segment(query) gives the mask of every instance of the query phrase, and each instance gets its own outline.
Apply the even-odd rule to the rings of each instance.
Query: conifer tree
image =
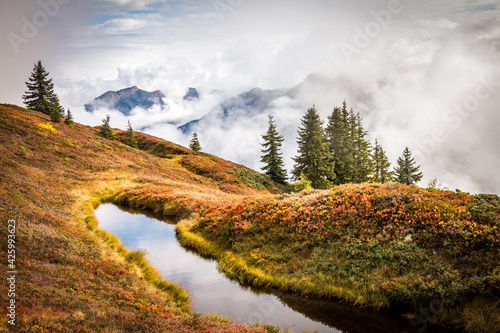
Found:
[[[100,135],[105,138],[112,140],[116,140],[116,136],[114,132],[110,126],[110,116],[108,115],[105,116],[107,117],[102,120],[103,123],[100,130]]]
[[[391,164],[388,159],[386,153],[381,145],[379,144],[376,138],[375,144],[372,155],[373,173],[373,181],[375,182],[386,183],[392,180],[393,172],[389,170]]]
[[[24,104],[30,109],[42,112],[51,116],[51,120],[58,122],[63,115],[63,111],[58,98],[54,91],[54,85],[51,78],[49,78],[49,74],[42,65],[41,60],[34,64],[34,68],[29,80],[26,84],[28,89],[23,96]]]
[[[59,110],[51,106],[49,106],[49,113],[51,121],[56,123],[60,123],[62,120],[61,114]]]
[[[202,148],[199,141],[197,133],[195,132],[193,135],[189,145],[189,148],[196,152],[200,152],[202,149]]]
[[[368,181],[372,172],[372,168],[370,156],[371,145],[366,138],[367,134],[362,124],[362,118],[359,114],[355,114],[353,110],[348,111],[346,102],[344,100],[342,108],[335,107],[328,119],[328,124],[325,131],[328,144],[329,153],[332,157],[332,162],[335,166],[336,184],[341,184],[353,182],[364,182]]]
[[[351,113],[353,118],[352,138],[353,148],[353,169],[352,182],[357,183],[368,182],[373,171],[372,167],[371,152],[371,143],[366,139],[367,133],[364,128],[362,122],[362,118],[359,113],[355,114],[351,109]]]
[[[325,131],[326,141],[328,145],[329,152],[332,158],[331,162],[335,167],[335,172],[336,176],[335,183],[340,184],[345,182],[346,159],[346,155],[347,125],[342,116],[341,108],[335,107],[332,113],[328,118],[328,123]]]
[[[64,123],[70,126],[72,126],[74,122],[72,114],[69,108],[67,111],[67,112]]]
[[[354,167],[354,144],[353,140],[354,132],[353,134],[354,122],[354,115],[351,108],[351,112],[347,110],[347,104],[345,100],[344,100],[341,112],[342,120],[344,124],[345,128],[345,137],[343,145],[343,153],[344,167],[343,178],[341,183],[349,183],[353,181]]]
[[[138,142],[135,136],[130,120],[128,122],[127,132],[128,140],[128,145],[134,148],[138,149]]]
[[[322,189],[331,187],[331,180],[335,179],[334,167],[331,163],[331,159],[323,132],[322,122],[319,115],[314,106],[306,112],[301,121],[303,126],[298,130],[299,137],[297,138],[298,148],[298,155],[294,157],[295,165],[292,173],[295,180],[300,179],[302,172],[307,179],[311,181],[312,187]]]
[[[261,157],[261,162],[265,164],[262,170],[275,181],[281,183],[285,183],[287,179],[287,174],[285,169],[281,151],[282,142],[284,141],[284,137],[278,133],[276,124],[271,114],[269,117],[269,126],[266,134],[262,136],[264,142],[262,145],[263,149],[260,151],[264,154]]]
[[[408,147],[406,147],[401,157],[398,158],[397,163],[397,167],[395,167],[394,172],[395,173],[394,180],[397,182],[409,185],[415,184],[422,179],[423,175],[420,171],[419,173],[420,166],[415,166],[415,161]]]

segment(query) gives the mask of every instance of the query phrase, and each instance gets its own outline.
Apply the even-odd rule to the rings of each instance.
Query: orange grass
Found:
[[[16,326],[14,330],[36,332],[116,332],[120,331],[149,332],[265,332],[260,328],[253,328],[231,323],[224,323],[211,317],[194,318],[179,303],[174,292],[170,292],[167,284],[153,284],[144,277],[137,259],[127,262],[116,246],[113,250],[109,244],[117,243],[110,236],[98,231],[90,213],[97,201],[108,200],[119,192],[131,194],[128,204],[134,205],[133,194],[142,195],[144,200],[151,200],[164,213],[190,212],[204,202],[233,200],[235,196],[218,189],[222,182],[195,174],[174,160],[154,156],[151,152],[159,139],[137,133],[138,141],[145,150],[134,149],[119,141],[110,141],[99,137],[97,129],[75,123],[72,129],[64,124],[51,124],[53,130],[44,125],[50,122],[49,117],[40,113],[14,106],[0,105],[0,215],[2,219],[0,237],[1,258],[6,258],[7,245],[7,219],[17,220],[16,264],[18,269],[16,300]],[[169,143],[168,147],[170,154],[192,154],[188,149]],[[6,323],[6,307],[1,307],[0,332],[13,328]],[[0,286],[1,304],[8,302],[5,282]],[[241,186],[241,191],[248,195],[254,195],[260,192],[248,186]],[[126,200],[120,194],[115,200]],[[93,197],[98,192],[98,200]],[[159,200],[163,196],[169,200]]]

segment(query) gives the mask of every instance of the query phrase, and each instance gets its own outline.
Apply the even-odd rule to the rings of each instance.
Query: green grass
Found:
[[[27,157],[27,151],[22,145],[19,150],[20,156],[25,157]]]
[[[108,145],[104,143],[98,141],[94,141],[94,145],[95,144],[100,147],[104,148],[108,150],[112,150],[113,151],[114,149]]]

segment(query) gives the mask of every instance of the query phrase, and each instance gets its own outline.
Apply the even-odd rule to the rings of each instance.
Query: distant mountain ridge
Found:
[[[185,134],[190,133],[196,125],[215,119],[223,120],[231,118],[237,113],[243,113],[247,116],[263,112],[271,107],[272,102],[281,97],[290,95],[290,91],[285,89],[267,90],[263,90],[259,88],[254,88],[235,97],[233,97],[223,102],[213,109],[206,115],[200,119],[194,120],[178,128],[180,130]]]
[[[128,116],[134,108],[139,107],[144,109],[148,109],[157,104],[161,106],[165,104],[163,100],[166,97],[160,90],[149,92],[140,89],[136,86],[135,86],[117,91],[109,91],[98,97],[92,102],[85,105],[86,111],[91,112],[100,108],[105,108],[114,109],[119,111]]]
[[[223,129],[230,126],[235,122],[251,121],[252,117],[265,113],[273,113],[273,109],[279,108],[279,99],[288,98],[294,107],[298,107],[305,110],[319,100],[319,103],[326,104],[322,100],[327,99],[332,101],[327,103],[329,107],[340,104],[346,97],[353,96],[356,101],[360,101],[367,105],[371,105],[372,101],[372,97],[367,93],[360,89],[355,89],[353,83],[348,79],[343,77],[331,78],[316,73],[312,73],[306,77],[304,81],[293,87],[282,89],[267,90],[256,88],[243,93],[235,97],[230,98],[219,104],[200,119],[193,120],[177,128],[184,134],[190,134],[194,132],[198,132],[216,123],[221,124]]]

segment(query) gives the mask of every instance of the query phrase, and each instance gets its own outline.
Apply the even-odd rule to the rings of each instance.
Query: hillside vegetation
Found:
[[[284,194],[285,187],[274,183],[267,177],[241,166],[204,153],[197,153],[169,142],[136,132],[139,150],[126,146],[126,131],[117,131],[117,141],[98,137],[98,129],[80,125],[49,124],[47,115],[13,106],[0,105],[0,216],[17,221],[18,327],[20,331],[47,332],[51,331],[102,332],[130,331],[177,332],[265,332],[264,328],[240,326],[212,317],[200,317],[189,310],[189,298],[184,290],[160,278],[139,252],[129,252],[120,245],[117,239],[98,228],[92,209],[103,202],[148,209],[179,220],[176,231],[182,244],[218,260],[220,269],[232,278],[259,286],[273,287],[306,295],[326,297],[372,308],[390,307],[426,321],[464,329],[471,332],[500,332],[500,201],[498,197],[428,189],[396,184],[343,185],[327,190]],[[2,231],[1,257],[6,257],[6,232]],[[6,285],[1,284],[2,302],[7,300]],[[1,329],[9,327],[2,321]]]
[[[500,201],[497,196],[489,195],[472,196],[466,193],[424,189],[400,184],[342,185],[326,191],[304,191],[299,194],[250,198],[221,207],[215,206],[206,209],[195,224],[180,226],[181,242],[220,260],[220,266],[227,274],[244,282],[265,287],[273,287],[308,295],[339,299],[356,305],[376,308],[391,307],[408,312],[414,316],[422,315],[430,309],[434,312],[426,320],[476,332],[500,332]]]
[[[62,123],[58,124],[51,123],[48,115],[10,105],[0,105],[0,215],[2,219],[0,237],[2,265],[7,265],[7,220],[16,219],[16,268],[18,272],[16,289],[16,325],[13,330],[35,332],[208,332],[266,332],[261,328],[253,328],[223,322],[214,317],[200,317],[191,313],[188,296],[184,290],[160,278],[139,253],[126,251],[114,237],[98,229],[93,210],[100,202],[113,200],[114,196],[125,191],[142,191],[141,205],[154,207],[169,215],[182,213],[188,215],[196,207],[204,203],[239,200],[240,195],[253,195],[280,191],[269,179],[243,167],[206,154],[197,154],[187,149],[159,139],[136,133],[142,150],[133,149],[122,143],[101,138],[97,129],[75,123],[72,128]],[[0,331],[12,330],[13,326],[7,325],[7,308],[2,305]],[[0,283],[1,304],[7,304],[7,283]]]

